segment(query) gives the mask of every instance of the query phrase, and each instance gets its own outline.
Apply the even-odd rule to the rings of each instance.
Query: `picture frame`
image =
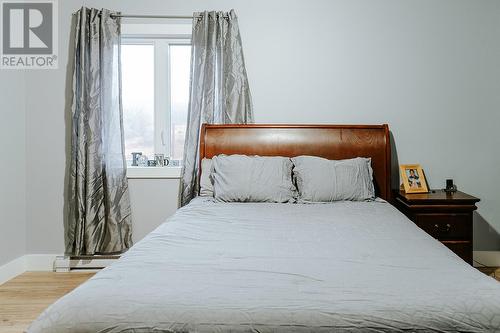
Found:
[[[403,183],[404,189],[406,193],[428,193],[429,191],[428,187],[422,167],[418,164],[401,164],[400,167],[401,176]]]

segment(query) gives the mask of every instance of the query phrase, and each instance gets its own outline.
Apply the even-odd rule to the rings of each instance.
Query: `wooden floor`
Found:
[[[35,320],[42,311],[55,301],[75,288],[95,274],[88,272],[55,273],[51,272],[27,272],[0,286],[0,333],[20,333],[24,332],[32,321]]]
[[[53,273],[51,272],[27,272],[0,286],[0,333],[22,333],[29,325],[47,307],[55,301],[72,290],[95,274],[90,272]],[[495,278],[500,281],[500,268],[491,268],[486,267],[478,269],[482,272]]]
[[[478,267],[480,268],[476,268],[479,270],[487,275],[488,275],[494,278],[499,281],[500,281],[500,268],[498,267]]]

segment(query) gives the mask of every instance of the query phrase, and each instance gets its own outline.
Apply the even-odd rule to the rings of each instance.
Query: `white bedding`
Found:
[[[135,246],[118,261],[48,308],[30,327],[29,332],[252,332],[315,332],[348,331],[376,332],[413,331],[491,331],[500,329],[500,284],[471,267],[438,242],[426,234],[386,202],[340,202],[329,204],[214,203],[209,199],[198,198],[182,209]]]

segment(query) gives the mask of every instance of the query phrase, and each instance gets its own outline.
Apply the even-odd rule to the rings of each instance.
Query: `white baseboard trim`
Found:
[[[1,266],[0,267],[0,285],[20,274],[21,274],[26,271],[26,262],[24,256],[17,258]]]
[[[71,270],[75,270],[79,269],[84,270],[92,270],[104,268],[118,259],[110,256],[99,258],[99,257],[83,259],[71,259],[63,255],[51,254],[29,254],[17,258],[1,266],[0,267],[0,285],[15,277],[27,271],[69,272]]]
[[[106,267],[110,265],[118,259],[118,257],[106,256],[101,257],[97,256],[96,257],[88,258],[71,259],[68,257],[58,255],[54,263],[54,270],[57,272],[67,272],[74,269],[89,270],[101,269]]]
[[[54,263],[57,255],[53,254],[29,254],[17,258],[1,266],[0,267],[0,284],[2,284],[18,275],[23,273],[27,271],[54,271]]]
[[[55,254],[30,254],[24,256],[26,263],[26,271],[54,271],[54,265],[55,261],[58,256]]]
[[[474,251],[473,254],[474,266],[477,267],[484,267],[482,266],[491,267],[500,267],[500,251]]]

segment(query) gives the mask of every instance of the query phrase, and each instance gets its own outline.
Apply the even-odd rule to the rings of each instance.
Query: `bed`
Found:
[[[334,159],[362,156],[372,157],[374,179],[379,199],[367,202],[339,202],[324,204],[224,203],[199,196],[130,249],[122,258],[52,305],[31,326],[27,332],[328,332],[336,331],[385,332],[405,331],[466,332],[496,331],[500,329],[500,285],[464,262],[448,249],[422,231],[390,204],[390,147],[388,126],[239,125],[207,125],[202,128],[200,151],[201,158],[222,154],[255,154],[273,156],[316,155]]]

